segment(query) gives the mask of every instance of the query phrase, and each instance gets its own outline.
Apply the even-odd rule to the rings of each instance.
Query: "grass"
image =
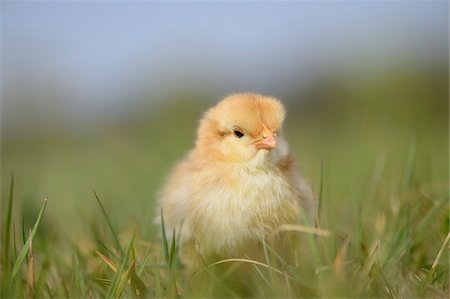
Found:
[[[136,225],[131,231],[125,227],[119,228],[120,234],[116,233],[117,224],[109,214],[96,192],[92,197],[98,204],[97,212],[98,218],[94,224],[99,232],[88,238],[70,244],[68,250],[63,250],[65,237],[60,240],[51,240],[44,234],[36,234],[43,219],[47,201],[43,202],[30,233],[22,226],[25,236],[20,237],[13,208],[19,206],[13,193],[15,181],[11,178],[10,189],[6,209],[2,209],[4,218],[2,225],[1,297],[158,297],[211,297],[215,296],[238,297],[249,295],[260,297],[334,297],[338,296],[407,298],[412,297],[444,297],[448,295],[448,193],[435,194],[417,182],[413,184],[415,149],[411,149],[406,159],[402,176],[396,179],[400,184],[387,199],[379,195],[394,187],[383,181],[383,171],[388,165],[378,162],[368,183],[370,194],[364,193],[349,194],[351,198],[363,197],[369,201],[370,211],[359,207],[347,206],[335,210],[327,196],[327,185],[324,181],[324,174],[320,171],[319,188],[323,197],[321,201],[320,230],[310,230],[301,227],[285,227],[301,239],[294,249],[297,258],[291,264],[284,260],[266,243],[266,261],[255,261],[243,258],[235,258],[224,260],[208,265],[193,277],[186,276],[176,258],[177,245],[174,231],[172,242],[162,233],[162,245],[158,244],[155,232],[152,239],[147,239],[141,231],[150,229]],[[232,281],[233,271],[247,267],[250,274],[247,281],[252,287],[251,293]],[[347,222],[349,229],[341,228],[343,222]]]
[[[0,262],[0,297],[43,297],[47,298],[72,297],[231,297],[326,297],[441,298],[449,296],[449,263],[448,116],[436,117],[427,101],[417,101],[408,112],[399,104],[372,102],[351,102],[348,107],[312,108],[303,115],[295,105],[289,107],[286,131],[287,138],[303,172],[313,185],[319,200],[318,228],[313,230],[300,226],[287,226],[282,229],[294,237],[288,248],[293,258],[283,259],[278,244],[264,243],[265,258],[257,261],[244,257],[231,258],[206,265],[191,276],[187,274],[177,259],[178,246],[174,231],[171,239],[153,224],[155,196],[171,166],[191,147],[197,118],[206,105],[190,106],[176,105],[160,113],[150,121],[105,131],[80,139],[61,136],[47,136],[5,142],[2,146],[2,192]],[[379,90],[365,86],[377,98],[382,96]],[[174,114],[183,116],[172,122]]]

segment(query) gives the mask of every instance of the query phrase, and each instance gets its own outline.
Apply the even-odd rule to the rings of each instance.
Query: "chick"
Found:
[[[261,240],[270,239],[282,224],[306,223],[310,225],[314,223],[316,204],[311,188],[296,170],[295,164],[281,130],[285,115],[285,111],[281,103],[275,98],[251,93],[229,95],[206,112],[200,122],[195,147],[174,169],[160,195],[160,204],[168,237],[175,229],[181,262],[191,270],[203,265],[202,260],[211,260],[231,257],[248,256],[261,247]]]

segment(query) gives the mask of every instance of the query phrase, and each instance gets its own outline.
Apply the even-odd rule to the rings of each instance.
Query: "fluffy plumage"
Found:
[[[201,265],[201,258],[213,260],[218,258],[235,257],[249,255],[260,246],[260,240],[270,238],[282,224],[301,223],[314,224],[315,203],[311,189],[295,168],[295,164],[281,131],[286,112],[281,103],[273,98],[257,94],[246,93],[230,95],[208,110],[200,121],[195,147],[182,162],[177,165],[160,195],[160,207],[163,211],[166,228],[169,236],[175,228],[180,249],[181,261],[191,270]]]

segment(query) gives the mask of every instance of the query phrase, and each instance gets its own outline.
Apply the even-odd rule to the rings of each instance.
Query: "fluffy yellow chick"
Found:
[[[262,240],[271,238],[281,225],[300,223],[314,224],[315,210],[315,200],[310,187],[296,170],[293,158],[289,153],[288,145],[281,132],[285,111],[282,105],[277,99],[257,94],[243,93],[228,96],[206,112],[199,125],[195,147],[182,162],[177,165],[160,195],[160,202],[168,237],[175,230],[180,250],[180,259],[189,269],[193,270],[202,265],[202,259],[211,260],[222,258],[247,256],[259,246]]]

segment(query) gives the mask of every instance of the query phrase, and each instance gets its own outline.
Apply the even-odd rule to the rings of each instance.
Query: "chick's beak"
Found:
[[[277,143],[275,138],[273,134],[271,134],[266,137],[265,136],[262,140],[255,143],[255,147],[258,149],[271,149],[275,148]]]

